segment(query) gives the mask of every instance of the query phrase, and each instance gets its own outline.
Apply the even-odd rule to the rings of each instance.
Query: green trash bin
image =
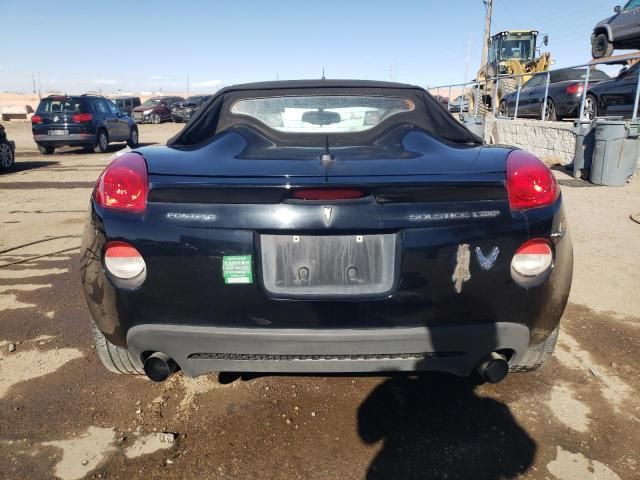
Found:
[[[640,143],[639,131],[640,123],[636,120],[632,121],[599,119],[595,123],[594,145],[590,179],[592,183],[599,185],[614,186],[624,186],[629,178],[634,174],[640,153],[639,147]]]
[[[573,168],[572,177],[577,178],[588,179],[589,177],[592,163],[595,131],[593,122],[585,120],[575,120],[573,132],[576,136],[576,142],[573,163]]]

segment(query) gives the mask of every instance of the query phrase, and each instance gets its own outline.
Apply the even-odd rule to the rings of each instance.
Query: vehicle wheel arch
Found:
[[[611,27],[608,25],[603,25],[594,29],[593,33],[594,37],[601,34],[605,34],[606,35],[609,42],[613,42],[614,41]]]

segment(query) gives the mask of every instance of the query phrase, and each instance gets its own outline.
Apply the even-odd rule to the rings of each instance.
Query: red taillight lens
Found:
[[[365,195],[363,191],[359,189],[343,188],[323,188],[319,189],[302,189],[294,190],[292,194],[293,198],[304,200],[346,200],[360,198]]]
[[[92,114],[88,113],[84,113],[80,114],[77,114],[73,115],[73,122],[76,123],[82,123],[89,122],[93,119]]]
[[[42,117],[41,117],[38,115],[33,115],[31,118],[32,125],[33,124],[38,124],[42,123]]]
[[[523,244],[516,252],[512,260],[511,266],[514,271],[525,277],[533,277],[545,273],[551,267],[553,256],[550,244],[546,239],[532,239]]]
[[[146,267],[144,260],[139,252],[132,246],[124,242],[114,241],[108,243],[105,250],[105,266],[108,271],[115,276],[122,279],[131,279],[141,274],[145,271]]]
[[[98,205],[106,208],[122,210],[132,212],[141,212],[145,211],[148,188],[148,180],[146,163],[143,157],[136,153],[125,153],[117,158],[107,167],[98,180],[94,192],[94,198]]]
[[[558,198],[560,191],[554,176],[548,167],[534,155],[522,150],[513,150],[507,158],[507,187],[510,206],[512,210],[522,210],[547,206],[552,204]]]
[[[580,94],[583,92],[584,88],[583,84],[573,84],[575,85],[571,85],[566,88],[566,93],[570,95],[576,94]]]

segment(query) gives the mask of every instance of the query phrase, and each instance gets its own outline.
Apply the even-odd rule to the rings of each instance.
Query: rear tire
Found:
[[[609,57],[613,53],[614,47],[609,41],[607,35],[603,33],[596,35],[592,47],[592,56],[594,59],[599,58]]]
[[[50,146],[46,146],[38,145],[38,149],[41,154],[45,155],[49,155],[54,153],[55,149],[55,147]]]
[[[5,171],[10,169],[14,165],[15,157],[13,149],[12,150],[11,145],[5,142],[0,142],[0,171]]]
[[[508,117],[509,115],[508,110],[508,106],[506,100],[502,100],[500,103],[498,112],[500,117]]]
[[[514,78],[507,78],[499,80],[498,85],[498,99],[499,101],[505,96],[510,93],[515,92],[517,89],[518,81]]]
[[[103,129],[98,131],[97,138],[97,143],[93,150],[97,153],[108,153],[108,147],[109,141],[107,132]]]
[[[549,121],[557,121],[558,119],[557,114],[557,110],[554,102],[552,98],[547,98],[547,106],[544,120]],[[542,117],[542,110],[540,113]],[[541,107],[541,111],[542,109],[544,107]]]
[[[468,97],[468,112],[470,116],[475,116],[476,112],[475,113],[476,105],[476,89],[473,89]],[[483,96],[481,90],[478,95],[477,116],[481,117],[485,116],[488,110],[488,106],[483,102]]]
[[[554,352],[559,332],[559,324],[544,341],[536,345],[530,346],[521,360],[516,364],[510,365],[510,372],[526,372],[535,370],[543,366],[551,357]]]
[[[108,341],[100,331],[96,325],[92,322],[96,351],[103,365],[110,371],[117,374],[124,374],[139,375],[144,374],[142,365],[133,358],[127,349],[115,345]]]
[[[134,128],[131,128],[129,137],[127,141],[127,145],[131,148],[137,148],[139,140],[138,136],[138,132],[137,128],[133,127]]]
[[[584,118],[588,120],[595,120],[598,114],[598,110],[597,99],[592,94],[588,94],[585,99],[584,112]]]

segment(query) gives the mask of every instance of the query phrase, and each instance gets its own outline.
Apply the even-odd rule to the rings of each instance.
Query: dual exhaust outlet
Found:
[[[155,352],[144,361],[143,369],[147,377],[154,382],[162,382],[168,379],[169,376],[176,371],[177,365],[175,361],[167,355],[161,352]],[[476,369],[477,372],[483,380],[489,383],[498,383],[504,379],[508,373],[509,367],[507,359],[503,354],[493,352],[482,360]]]

